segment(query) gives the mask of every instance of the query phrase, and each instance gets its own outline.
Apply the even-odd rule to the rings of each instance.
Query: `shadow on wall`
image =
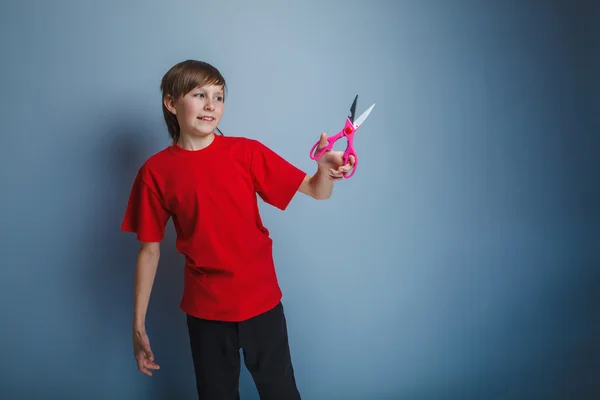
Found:
[[[74,192],[63,200],[69,201],[71,217],[66,223],[73,225],[76,232],[84,232],[85,237],[73,239],[70,263],[74,264],[75,275],[69,275],[70,282],[61,281],[69,288],[61,294],[68,297],[69,317],[64,328],[75,336],[69,344],[70,349],[61,353],[69,367],[65,383],[50,379],[48,385],[27,388],[34,398],[42,393],[67,398],[105,398],[188,399],[197,397],[185,315],[179,308],[183,287],[184,258],[175,249],[175,231],[170,220],[161,249],[161,259],[153,287],[146,322],[151,345],[161,369],[150,378],[138,371],[132,348],[132,328],[135,263],[139,244],[134,234],[120,231],[121,225],[133,181],[138,170],[148,157],[168,145],[167,131],[156,120],[133,110],[119,109],[100,116],[93,128],[75,127],[71,129],[86,133],[68,144],[77,151],[69,154],[77,159],[64,160],[79,169],[61,183]],[[241,395],[248,399],[257,398],[257,391],[247,371],[242,367],[240,378]]]
[[[143,124],[144,118],[129,114],[110,117],[104,121],[113,121],[105,132],[99,132],[102,137],[93,151],[97,161],[94,166],[99,173],[92,178],[95,183],[94,191],[103,199],[93,204],[100,204],[100,209],[85,210],[84,215],[92,218],[88,226],[94,227],[88,253],[94,254],[86,268],[88,291],[96,318],[93,323],[94,333],[108,353],[120,349],[121,353],[114,356],[120,361],[127,360],[124,381],[118,386],[135,392],[146,391],[144,397],[150,399],[177,399],[192,398],[195,394],[195,384],[184,315],[178,307],[183,288],[183,257],[175,251],[175,233],[170,220],[161,250],[161,258],[153,288],[146,320],[146,327],[157,363],[162,367],[150,378],[137,370],[132,347],[131,327],[133,314],[133,288],[136,256],[139,244],[134,234],[120,231],[121,224],[133,181],[139,168],[148,157],[165,145],[149,146],[156,138],[151,127]],[[99,354],[102,360],[102,349],[95,349]]]

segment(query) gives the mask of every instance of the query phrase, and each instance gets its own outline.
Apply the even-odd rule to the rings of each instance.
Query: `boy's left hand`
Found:
[[[343,158],[344,152],[340,151],[328,150],[320,158],[316,160],[319,169],[325,173],[328,179],[333,180],[339,180],[343,178],[343,174],[351,171],[355,163],[355,158],[351,155],[346,165],[344,165],[344,160]],[[328,144],[326,132],[321,134],[319,145],[314,153],[317,154]]]

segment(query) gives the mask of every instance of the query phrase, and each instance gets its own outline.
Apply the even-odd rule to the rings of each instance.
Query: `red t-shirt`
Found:
[[[279,302],[282,296],[276,275],[272,254],[272,240],[259,215],[257,194],[267,203],[284,211],[301,185],[306,174],[258,141],[239,137],[224,137],[215,135],[214,141],[206,148],[196,151],[186,150],[174,144],[150,157],[139,170],[135,179],[122,225],[122,230],[135,233],[141,242],[159,242],[163,240],[166,223],[172,217],[177,237],[176,249],[185,256],[184,289],[180,307],[186,313],[200,318],[225,321],[242,321],[269,310]]]

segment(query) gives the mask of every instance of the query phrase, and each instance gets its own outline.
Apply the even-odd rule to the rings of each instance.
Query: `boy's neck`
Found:
[[[177,145],[186,150],[194,151],[201,150],[209,146],[213,141],[215,137],[214,132],[210,134],[205,136],[196,136],[186,135],[182,133],[178,141],[177,140]]]

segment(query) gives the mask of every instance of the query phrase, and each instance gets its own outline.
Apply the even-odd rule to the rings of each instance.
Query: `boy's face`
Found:
[[[198,87],[176,100],[169,97],[165,98],[165,105],[169,111],[176,115],[181,131],[181,135],[200,136],[204,136],[213,134],[221,119],[224,108],[224,95],[222,86],[210,85]]]

